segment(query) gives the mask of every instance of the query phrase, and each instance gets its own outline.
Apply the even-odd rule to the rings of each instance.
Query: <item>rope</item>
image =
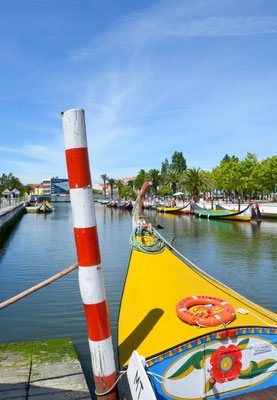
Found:
[[[120,370],[119,375],[117,379],[110,389],[106,390],[108,391],[102,392],[100,393],[95,390],[95,395],[98,397],[102,397],[110,393],[115,387],[119,381],[123,376],[123,375],[127,373],[127,370],[123,371],[121,371]]]
[[[162,384],[165,383],[163,382],[169,378],[167,378],[162,376],[158,374],[151,371],[147,371],[149,370],[146,371],[148,375],[152,376],[155,380]],[[160,381],[157,377],[161,378],[161,379]]]
[[[155,254],[163,252],[165,244],[164,238],[152,227],[150,231],[145,227],[136,227],[132,232],[130,236],[129,243],[132,249],[148,254]]]
[[[269,323],[265,321],[254,313],[249,310],[244,310],[248,312],[247,313],[245,312],[244,314],[250,313],[251,314],[258,319],[269,326],[276,327],[276,323],[275,325]],[[235,309],[239,312],[241,312],[240,309]]]

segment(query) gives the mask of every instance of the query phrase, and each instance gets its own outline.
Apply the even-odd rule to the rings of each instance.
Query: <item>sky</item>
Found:
[[[0,173],[12,173],[24,183],[41,183],[43,179],[55,176],[67,177],[61,117],[61,111],[72,108],[81,108],[85,110],[90,163],[93,183],[101,182],[101,173],[116,179],[135,176],[140,169],[160,168],[165,158],[170,159],[174,151],[182,152],[189,168],[195,167],[209,170],[218,165],[226,153],[244,159],[247,152],[256,154],[259,161],[277,154],[277,0],[58,0],[10,0],[0,2],[0,122],[1,130],[0,153]]]

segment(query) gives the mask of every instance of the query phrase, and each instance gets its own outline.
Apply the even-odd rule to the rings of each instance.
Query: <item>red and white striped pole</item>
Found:
[[[87,321],[88,335],[96,392],[103,393],[112,387],[116,380],[116,373],[110,327],[100,254],[91,181],[86,134],[84,109],[71,109],[62,112],[62,117],[65,145],[65,149],[69,183],[75,238],[79,269],[79,284]],[[117,399],[117,393],[114,389],[111,393],[101,398],[112,400]]]

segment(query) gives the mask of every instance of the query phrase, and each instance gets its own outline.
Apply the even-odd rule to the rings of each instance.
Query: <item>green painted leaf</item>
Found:
[[[277,361],[273,360],[269,359],[271,360],[265,360],[261,362],[258,365],[255,361],[251,361],[250,366],[252,368],[248,369],[248,372],[246,373],[240,373],[239,377],[237,378],[242,379],[248,379],[253,378],[260,375],[265,372],[272,366],[275,364],[276,364]]]
[[[200,364],[200,363],[203,359],[203,358],[213,354],[215,350],[209,349],[208,350],[200,351],[191,356],[173,375],[168,378],[171,379],[177,378],[185,373],[189,368],[193,367],[196,369],[200,369],[202,368]]]
[[[253,378],[265,372],[272,366],[277,362],[275,361],[276,362],[270,361],[272,362],[269,362],[260,367],[258,367],[258,369],[252,372],[251,377],[252,378]]]
[[[249,338],[247,338],[243,340],[238,344],[238,346],[241,350],[245,349],[249,341]]]

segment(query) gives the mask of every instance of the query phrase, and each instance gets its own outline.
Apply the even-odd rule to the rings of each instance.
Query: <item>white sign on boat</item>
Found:
[[[130,389],[133,400],[157,400],[151,384],[147,375],[145,368],[145,358],[138,355],[137,351],[133,351],[127,371],[127,376]]]

